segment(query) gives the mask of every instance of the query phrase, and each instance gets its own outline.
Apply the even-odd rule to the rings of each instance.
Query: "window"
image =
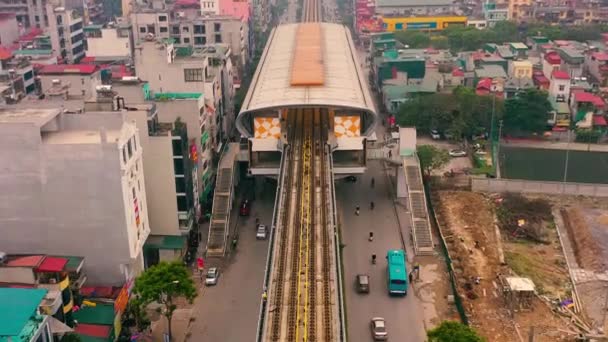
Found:
[[[148,25],[147,27],[147,31],[150,33],[155,34],[156,32],[154,25]]]
[[[215,37],[215,43],[222,43],[222,39],[221,34],[216,34]]]
[[[134,151],[137,151],[137,140],[135,136],[134,135],[133,140]]]
[[[219,23],[214,23],[214,30],[215,32],[219,32],[221,29],[221,24]]]
[[[172,26],[172,34],[180,34],[180,30],[179,26]]]
[[[161,15],[163,16],[159,16],[158,19],[160,22],[166,22],[167,20],[167,16]]]
[[[146,33],[147,31],[145,26],[143,26],[139,28],[140,33]]]
[[[173,155],[176,156],[183,156],[183,152],[182,141],[180,140],[172,140],[172,145]]]
[[[397,30],[403,30],[403,23],[396,23],[395,28]]]
[[[186,37],[184,38],[183,39],[183,43],[185,44],[189,44],[190,42],[190,38]]]
[[[123,146],[122,151],[123,163],[126,164],[127,162],[126,150]]]
[[[194,37],[194,44],[199,45],[205,45],[206,43],[206,37]]]
[[[559,85],[559,91],[564,91],[565,89],[565,85]]]
[[[181,177],[180,178],[176,178],[175,181],[176,192],[179,193],[186,193],[186,189],[185,178]]]
[[[180,44],[181,40],[180,37],[173,37],[175,45],[176,44]]]
[[[175,158],[174,160],[173,158],[174,168],[174,174],[177,175],[184,175],[184,169],[185,171],[184,164],[184,160],[181,158]]]
[[[188,208],[186,196],[177,196],[177,203],[178,211],[185,212],[189,211],[188,210]]]
[[[162,26],[161,26],[159,30],[161,33],[167,33],[168,31],[168,27]]]
[[[205,34],[205,25],[194,25],[194,33],[197,34]]]
[[[38,22],[40,21],[39,15],[38,17],[36,14],[35,19],[35,21]]]
[[[189,32],[189,27],[187,26],[183,26],[182,29],[183,32]]]
[[[127,144],[127,148],[129,160],[131,158],[133,154],[131,140],[129,140]]]
[[[132,194],[134,200],[136,197],[136,192],[135,188],[132,188]]]
[[[200,67],[195,69],[184,69],[184,80],[187,82],[202,82],[203,80],[203,71]]]

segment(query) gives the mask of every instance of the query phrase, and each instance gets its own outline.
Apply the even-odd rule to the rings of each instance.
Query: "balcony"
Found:
[[[40,305],[40,307],[43,313],[50,316],[54,315],[62,305],[62,299],[61,292],[53,290],[48,292],[47,293],[44,298]]]

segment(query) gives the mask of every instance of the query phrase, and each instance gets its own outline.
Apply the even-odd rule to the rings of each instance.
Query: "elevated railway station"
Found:
[[[367,80],[362,71],[356,55],[356,49],[348,29],[338,24],[305,22],[278,26],[271,33],[236,122],[239,133],[249,141],[249,172],[254,175],[278,175],[283,146],[288,143],[288,116],[300,109],[317,109],[328,119],[327,141],[334,159],[334,172],[338,175],[363,173],[365,169],[365,141],[372,133],[378,119],[367,85]],[[305,9],[311,2],[305,2]]]

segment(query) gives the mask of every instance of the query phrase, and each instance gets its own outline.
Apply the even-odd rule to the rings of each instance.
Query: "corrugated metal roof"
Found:
[[[38,272],[59,272],[63,271],[65,267],[68,262],[68,259],[64,258],[55,257],[51,257],[47,256],[36,270]]]
[[[290,86],[291,74],[291,67],[296,41],[295,37],[299,24],[289,24],[276,27],[272,32],[241,109],[240,118],[250,112],[276,108],[311,105],[353,108],[375,116],[375,109],[367,87],[367,80],[360,69],[358,60],[352,57],[356,55],[356,50],[349,31],[342,25],[326,23],[321,23],[322,39],[321,43],[325,80],[323,86],[294,87]],[[237,126],[242,133],[247,132],[246,123],[237,120]]]
[[[85,64],[75,64],[71,65],[63,64],[56,64],[54,65],[45,65],[42,69],[38,71],[38,74],[44,75],[45,74],[90,74],[94,73],[97,69],[97,65]]]
[[[42,300],[47,293],[47,289],[31,289],[9,288],[0,288],[0,323],[0,336],[16,336],[20,334],[26,324],[35,313]]]

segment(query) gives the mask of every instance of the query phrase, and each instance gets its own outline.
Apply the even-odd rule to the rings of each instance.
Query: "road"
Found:
[[[238,224],[239,234],[239,241],[236,251],[228,256],[217,286],[205,288],[201,297],[197,300],[194,310],[194,315],[197,319],[192,324],[190,341],[218,341],[233,342],[252,341],[256,333],[260,301],[262,293],[263,279],[268,246],[268,240],[263,241],[255,239],[255,218],[257,214],[261,223],[269,225],[272,217],[275,193],[275,186],[268,183],[264,184],[264,180],[258,179],[255,189],[260,191],[252,205],[252,213],[250,217],[245,219],[239,218]],[[236,207],[232,214],[237,214]],[[244,182],[240,186],[246,186]]]

